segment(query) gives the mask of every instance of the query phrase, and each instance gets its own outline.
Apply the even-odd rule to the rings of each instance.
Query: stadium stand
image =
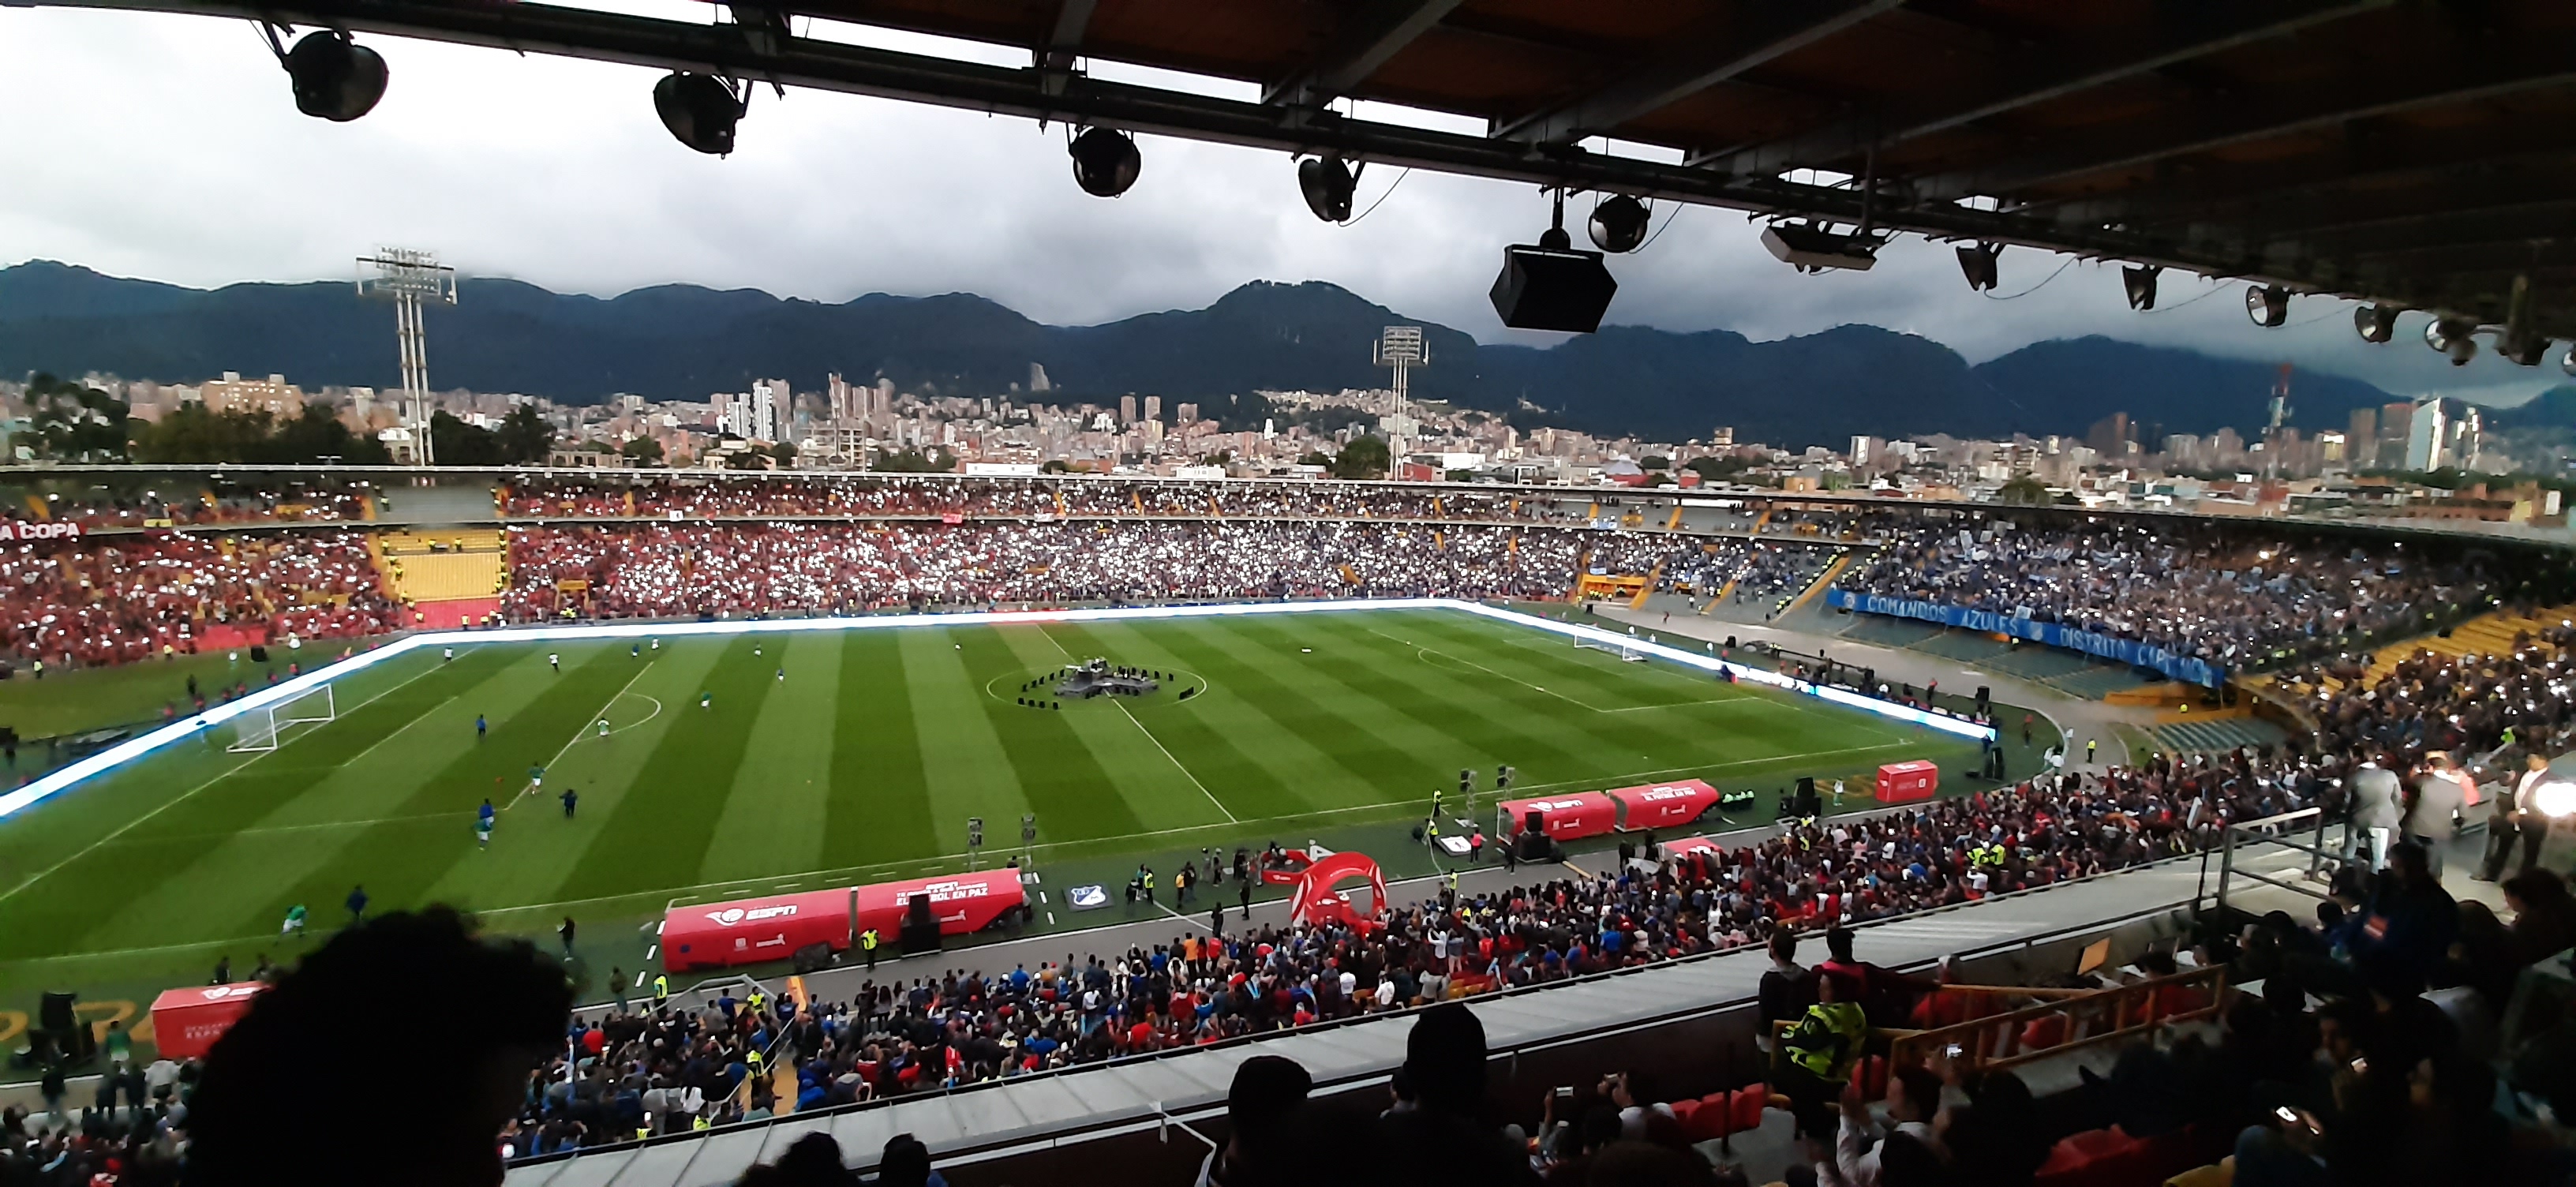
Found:
[[[363,536],[349,531],[268,536],[128,536],[21,546],[0,555],[0,644],[16,662],[66,668],[128,662],[156,656],[287,639],[361,636],[397,629],[400,619],[383,589]]]

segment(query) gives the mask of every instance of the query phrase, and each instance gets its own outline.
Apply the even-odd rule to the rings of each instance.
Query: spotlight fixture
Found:
[[[388,80],[388,69],[380,54],[353,41],[346,32],[322,29],[304,37],[280,57],[290,77],[297,108],[305,114],[337,122],[352,121],[368,113],[383,96]]]
[[[1651,218],[1648,208],[1636,198],[1626,195],[1614,195],[1597,204],[1590,217],[1588,228],[1591,241],[1605,253],[1625,253],[1637,250],[1646,238]]]
[[[1774,223],[1763,231],[1761,242],[1777,259],[1791,264],[1801,272],[1814,273],[1832,269],[1867,271],[1875,264],[1874,253],[1882,241],[1865,235],[1836,233],[1817,223]]]
[[[1980,243],[1974,245],[1957,247],[1956,254],[1960,268],[1972,291],[1985,292],[1994,290],[1999,284],[1998,258],[2005,245],[1998,243]]]
[[[2576,376],[2576,344],[2571,344],[2570,349],[2561,357],[2560,366],[2563,372],[2571,376]]]
[[[1141,155],[1133,138],[1122,131],[1104,127],[1092,127],[1074,139],[1068,147],[1077,183],[1086,192],[1098,197],[1113,198],[1120,196],[1135,182],[1141,169]]]
[[[1358,175],[1364,164],[1355,169],[1336,154],[1302,160],[1298,167],[1299,184],[1306,203],[1315,216],[1326,222],[1341,223],[1350,220]]]
[[[747,109],[747,90],[739,95],[729,83],[716,77],[682,71],[673,73],[658,81],[654,90],[655,108],[666,128],[683,145],[707,155],[727,156],[734,147],[736,124]]]
[[[1497,314],[1507,327],[1581,333],[1596,332],[1617,287],[1599,252],[1574,250],[1562,225],[1563,197],[1561,190],[1556,197],[1552,224],[1535,245],[1507,245],[1504,265],[1489,294]]]
[[[2124,266],[2122,280],[2127,301],[2132,310],[2147,311],[2154,308],[2157,292],[2157,282],[2161,269],[2153,265]]]
[[[2374,304],[2355,308],[2353,315],[2356,332],[2366,343],[2385,344],[2393,339],[2396,320],[2402,309],[2396,305]]]
[[[2536,367],[2545,359],[2552,344],[2549,338],[2536,335],[2528,335],[2520,338],[2509,336],[2500,340],[2497,347],[2499,354],[2520,366]]]
[[[2266,328],[2277,328],[2286,323],[2290,293],[2284,285],[2254,285],[2248,287],[2245,297],[2248,316],[2256,325]]]
[[[2424,337],[2428,346],[2448,356],[2454,366],[2465,366],[2477,353],[2477,345],[2473,336],[2477,328],[2474,322],[2461,318],[2437,316],[2425,329]]]

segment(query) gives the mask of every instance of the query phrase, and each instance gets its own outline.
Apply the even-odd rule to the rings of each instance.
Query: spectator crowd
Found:
[[[394,630],[402,619],[383,585],[361,534],[335,531],[269,536],[134,535],[0,548],[0,654],[33,670],[121,663],[194,651],[210,635],[223,647],[253,641],[361,636]]]
[[[2399,543],[2364,545],[2294,540],[2217,525],[2117,521],[2027,525],[1980,516],[1918,518],[1881,527],[1882,550],[1836,580],[1836,586],[1849,591],[1999,613],[2144,643],[2225,667],[2238,667],[2283,649],[2304,649],[2422,623],[2433,608],[2479,604],[2497,592],[2499,581],[2473,560],[2436,561]]]

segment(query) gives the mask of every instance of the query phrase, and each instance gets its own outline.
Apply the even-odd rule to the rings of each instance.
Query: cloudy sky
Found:
[[[379,243],[435,248],[466,271],[599,295],[679,281],[838,302],[865,293],[979,292],[1049,323],[1086,323],[1207,303],[1248,279],[1327,280],[1398,310],[1498,342],[1525,337],[1500,326],[1485,298],[1504,243],[1531,240],[1547,221],[1546,199],[1529,186],[1373,168],[1362,177],[1356,225],[1325,226],[1304,209],[1285,154],[1147,137],[1141,181],[1120,200],[1091,199],[1071,183],[1061,130],[1015,119],[808,91],[757,95],[730,159],[702,157],[671,141],[651,110],[651,70],[411,41],[371,38],[393,72],[387,97],[366,119],[340,126],[297,114],[285,78],[250,24],[160,14],[0,8],[12,92],[0,137],[11,170],[0,188],[0,264],[42,257],[193,286],[350,276],[352,257]],[[1766,255],[1742,214],[1682,208],[1644,253],[1613,262],[1622,287],[1610,319],[1688,332],[1722,327],[1765,340],[1861,321],[1926,335],[1978,362],[2036,340],[2096,333],[2351,374],[2395,390],[2512,402],[2562,378],[2554,365],[2524,370],[2488,356],[2457,370],[2419,342],[2420,314],[2386,347],[2359,343],[2342,302],[2303,298],[2280,332],[2249,325],[2237,286],[2185,305],[2214,286],[2169,274],[2161,311],[2143,316],[2124,307],[2116,269],[2018,250],[2004,254],[2002,293],[2029,295],[2001,301],[1968,292],[1947,247],[1901,239],[1870,272],[1799,276]],[[826,26],[815,35],[1022,65],[1022,52]],[[600,0],[589,5],[692,20],[710,19],[693,0]],[[1093,63],[1101,76],[1169,82],[1132,68]]]

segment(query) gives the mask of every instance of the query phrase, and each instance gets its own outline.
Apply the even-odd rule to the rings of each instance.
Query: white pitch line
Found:
[[[78,860],[207,788],[232,776],[261,758],[282,752],[286,746],[281,745],[275,749],[259,752],[116,829],[105,836],[0,894],[0,902],[4,902]],[[350,715],[441,668],[432,666],[352,706]],[[370,752],[420,719],[415,717],[363,751],[360,756]]]
[[[616,701],[625,697],[634,684],[658,662],[658,658],[648,661],[619,691],[603,703],[597,715],[577,728],[572,738],[541,768],[550,773],[568,751],[585,739],[596,720],[604,720],[608,710]],[[502,811],[514,807],[535,789],[535,784],[524,788]]]
[[[1224,815],[1228,823],[1238,825],[1242,823],[1203,783],[1122,703],[1113,696],[1112,703],[1173,765],[1201,791],[1204,797]],[[1038,632],[1054,647],[1070,661],[1074,655],[1059,642],[1041,625]]]

